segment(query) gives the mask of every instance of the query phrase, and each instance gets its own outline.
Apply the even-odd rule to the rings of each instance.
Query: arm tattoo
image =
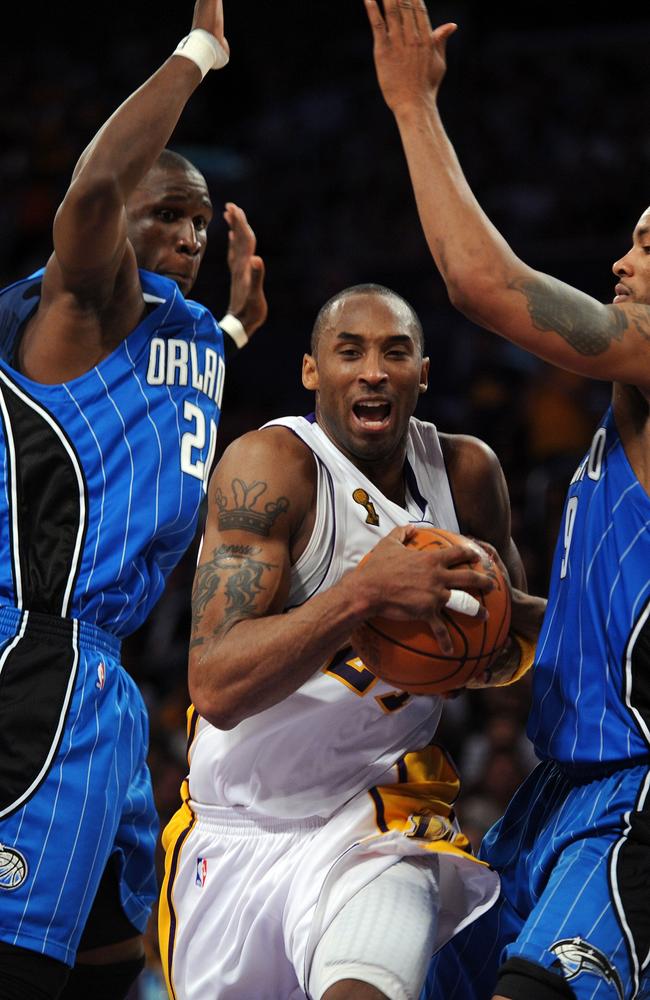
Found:
[[[227,498],[218,487],[216,491],[215,500],[219,511],[218,520],[219,530],[242,529],[268,537],[272,526],[278,516],[287,512],[289,508],[289,499],[282,495],[275,501],[267,501],[259,511],[255,509],[258,499],[267,489],[267,483],[258,481],[249,485],[237,478],[232,481],[233,505],[230,509]]]
[[[215,635],[231,620],[257,616],[256,600],[259,594],[266,589],[261,583],[263,571],[274,569],[275,565],[255,558],[261,550],[257,547],[244,545],[221,545],[213,551],[211,561],[201,564],[196,573],[192,597],[192,634],[190,649],[203,644],[206,640],[198,635],[205,611],[213,597],[217,594],[222,583],[227,604],[223,618],[215,630]]]
[[[528,310],[534,326],[541,331],[554,332],[564,339],[577,353],[587,356],[595,356],[607,350],[613,341],[622,341],[625,332],[630,328],[626,312],[617,308],[605,308],[561,282],[548,277],[516,280],[508,285],[526,297]]]

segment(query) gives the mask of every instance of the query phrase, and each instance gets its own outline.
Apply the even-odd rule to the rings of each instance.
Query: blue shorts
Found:
[[[486,835],[479,855],[501,874],[502,891],[496,906],[451,941],[432,961],[423,995],[426,1000],[489,1000],[493,995],[499,966],[509,958],[525,958],[563,976],[579,1000],[625,1000],[650,996],[650,773],[649,763],[622,769],[603,777],[579,782],[563,773],[556,765],[545,761],[522,784],[503,817]]]
[[[71,965],[100,880],[111,854],[116,856],[122,906],[127,917],[138,931],[144,930],[156,892],[154,857],[158,823],[146,760],[149,724],[141,694],[119,661],[119,640],[87,623],[0,607],[0,940],[38,952]]]

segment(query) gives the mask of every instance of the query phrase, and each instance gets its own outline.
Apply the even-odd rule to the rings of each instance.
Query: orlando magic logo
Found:
[[[580,974],[587,973],[603,979],[614,987],[620,1000],[624,1000],[624,990],[619,974],[613,967],[604,953],[579,937],[568,939],[562,939],[553,944],[550,949],[558,957],[564,976],[567,981],[577,978]]]
[[[11,891],[16,889],[24,883],[27,877],[28,869],[27,862],[23,854],[14,848],[8,847],[0,843],[0,890],[6,890]]]

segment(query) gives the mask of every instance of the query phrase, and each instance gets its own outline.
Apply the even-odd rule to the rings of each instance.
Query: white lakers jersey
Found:
[[[412,696],[394,689],[371,673],[348,647],[327,660],[308,682],[283,701],[247,719],[229,731],[221,731],[199,717],[190,749],[190,799],[197,804],[245,807],[259,814],[288,818],[315,816],[327,817],[359,791],[381,783],[382,777],[404,753],[424,747],[434,735],[441,711],[441,700],[433,696]],[[459,528],[436,427],[412,418],[409,426],[405,474],[408,491],[405,509],[387,499],[335,446],[315,422],[299,416],[272,421],[295,432],[313,451],[318,471],[317,510],[313,533],[305,551],[293,567],[288,607],[296,606],[333,585],[392,529],[407,523],[428,524],[457,532]]]

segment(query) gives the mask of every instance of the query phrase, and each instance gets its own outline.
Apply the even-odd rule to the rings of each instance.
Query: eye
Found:
[[[171,223],[175,221],[177,217],[177,213],[173,209],[167,208],[159,208],[156,213],[157,217],[164,223]]]
[[[196,231],[204,231],[208,228],[209,220],[203,216],[196,216],[193,220],[194,227]]]

